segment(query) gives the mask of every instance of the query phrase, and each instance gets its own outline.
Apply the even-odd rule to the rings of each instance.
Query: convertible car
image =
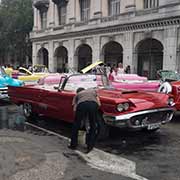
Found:
[[[146,78],[148,77],[139,76],[136,74],[120,74],[115,77],[113,81],[111,81],[113,87],[117,88],[133,90],[137,90],[150,91],[157,91],[160,85],[160,81],[151,81]]]
[[[155,92],[121,91],[114,89],[109,85],[109,82],[105,75],[81,74],[77,74],[67,75],[65,74],[61,76],[59,85],[55,86],[50,84],[37,85],[28,85],[21,87],[11,87],[8,89],[8,93],[12,102],[18,105],[22,105],[23,107],[24,114],[27,118],[31,118],[35,115],[42,115],[53,118],[66,121],[67,122],[73,122],[74,116],[72,104],[73,97],[75,96],[77,88],[82,87],[89,88],[93,88],[97,89],[97,93],[100,99],[101,103],[100,111],[100,116],[99,120],[101,128],[101,134],[103,137],[109,126],[124,127],[135,129],[143,129],[151,131],[157,130],[163,124],[168,123],[172,119],[174,111],[174,106],[173,98],[165,94]]]
[[[32,72],[25,68],[21,67],[18,70],[14,70],[12,74],[12,77],[23,81],[26,82],[37,82],[40,78],[48,75],[49,73],[47,69],[44,65],[35,65],[34,67],[33,65]]]
[[[139,76],[135,74],[123,74],[118,76],[117,76],[116,80],[112,81],[110,81],[111,86],[117,89],[121,89],[136,90],[148,91],[152,91],[156,92],[158,89],[160,85],[160,81],[148,81],[146,77]],[[38,80],[38,83],[41,84],[57,84],[60,82],[61,76],[64,74],[50,74],[48,75],[43,77]]]

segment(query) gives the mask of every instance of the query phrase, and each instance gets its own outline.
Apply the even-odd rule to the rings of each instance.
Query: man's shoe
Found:
[[[70,145],[68,145],[68,147],[69,149],[76,150],[76,146]]]

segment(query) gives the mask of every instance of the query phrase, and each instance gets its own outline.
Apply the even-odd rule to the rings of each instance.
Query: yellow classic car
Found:
[[[25,82],[35,82],[39,80],[41,78],[48,75],[49,73],[46,67],[44,66],[37,65],[33,67],[33,71],[32,72],[25,68],[21,67],[19,69],[18,74],[16,74],[17,77],[16,78]]]

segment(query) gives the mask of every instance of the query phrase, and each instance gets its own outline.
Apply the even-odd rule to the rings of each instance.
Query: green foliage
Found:
[[[32,29],[33,23],[33,17],[32,0],[2,0],[0,7],[0,60],[2,61],[3,58],[6,58],[7,55],[11,57],[11,59],[18,59],[22,64],[25,60],[26,55],[27,56],[31,57],[31,50],[28,49],[32,47],[28,38],[29,37],[29,33]]]

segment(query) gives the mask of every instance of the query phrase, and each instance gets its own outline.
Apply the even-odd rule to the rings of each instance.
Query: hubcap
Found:
[[[24,103],[23,107],[24,113],[24,114],[26,117],[30,117],[32,113],[32,109],[31,104],[27,103]]]

